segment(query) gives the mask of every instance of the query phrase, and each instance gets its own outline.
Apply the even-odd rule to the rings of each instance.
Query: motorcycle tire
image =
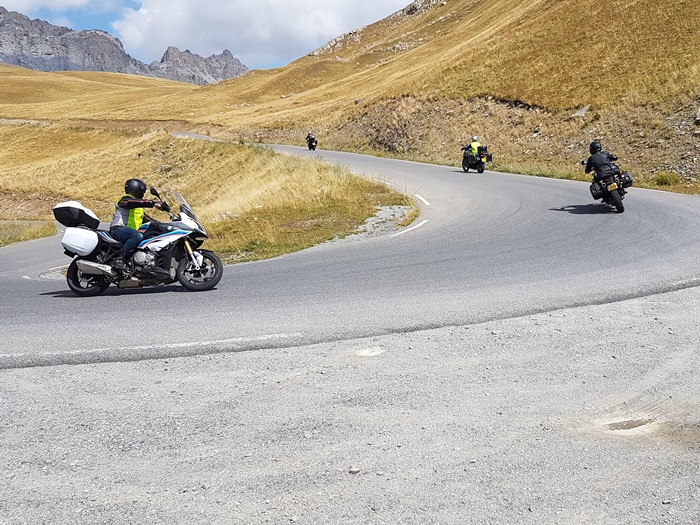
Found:
[[[469,167],[467,162],[466,161],[462,163],[462,167],[465,173],[469,171]]]
[[[188,256],[183,257],[179,262],[176,272],[177,279],[183,287],[191,291],[206,291],[215,287],[220,281],[223,275],[223,266],[221,261],[212,251],[200,250],[203,260],[200,271],[195,268]]]
[[[615,208],[617,213],[623,213],[625,209],[622,201],[622,197],[619,192],[616,190],[610,193],[610,202]]]
[[[484,164],[481,162],[480,162],[477,167],[477,172],[481,174],[482,173],[484,173],[485,169]]]
[[[92,297],[100,295],[111,285],[105,276],[91,275],[85,274],[79,270],[77,265],[78,257],[71,262],[67,271],[66,278],[69,288],[77,295],[83,297]]]

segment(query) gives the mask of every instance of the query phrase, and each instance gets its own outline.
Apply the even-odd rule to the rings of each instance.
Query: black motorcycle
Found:
[[[633,181],[631,175],[627,172],[622,172],[618,166],[612,163],[603,166],[595,175],[590,187],[590,192],[594,200],[602,200],[603,203],[613,206],[617,213],[623,213],[625,209],[624,205],[622,201],[627,193],[626,189],[633,185]],[[586,161],[581,161],[582,165],[586,165]]]
[[[470,146],[466,146],[460,149],[464,152],[462,162],[462,167],[465,172],[467,172],[471,169],[475,170],[479,173],[484,173],[486,162],[492,162],[492,154],[488,153],[487,146],[482,145],[477,148],[477,154],[472,154]]]
[[[308,149],[311,150],[316,150],[317,144],[317,140],[315,136],[311,135],[312,136],[307,136],[306,141],[307,141]]]

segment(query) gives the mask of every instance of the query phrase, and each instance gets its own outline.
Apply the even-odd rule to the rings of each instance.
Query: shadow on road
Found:
[[[136,296],[175,292],[180,293],[189,293],[189,291],[178,285],[166,285],[162,286],[154,286],[141,288],[121,289],[111,285],[104,293],[95,297],[120,297],[132,295]],[[68,289],[63,290],[59,290],[38,294],[41,296],[45,296],[57,298],[71,298],[85,300],[90,298],[80,297]],[[216,290],[216,287],[211,290]]]
[[[550,211],[566,212],[577,215],[581,215],[604,214],[613,213],[614,210],[610,207],[606,205],[596,204],[588,204],[584,205],[570,205],[559,208],[550,208]]]

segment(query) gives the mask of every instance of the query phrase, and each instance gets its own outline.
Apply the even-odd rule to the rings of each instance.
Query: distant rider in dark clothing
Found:
[[[110,235],[115,239],[123,243],[121,251],[121,259],[116,261],[114,265],[117,269],[124,270],[129,258],[143,239],[143,235],[138,229],[142,224],[152,219],[144,213],[144,208],[153,208],[166,210],[164,204],[153,200],[143,199],[147,186],[141,179],[128,179],[125,184],[125,195],[118,201],[110,227]]]
[[[606,151],[602,151],[602,144],[598,141],[594,141],[589,145],[590,156],[586,164],[585,173],[588,174],[592,171],[594,171],[594,180],[598,181],[610,174],[614,173],[615,169],[614,165],[611,165],[611,162],[615,161],[619,158],[617,156]]]

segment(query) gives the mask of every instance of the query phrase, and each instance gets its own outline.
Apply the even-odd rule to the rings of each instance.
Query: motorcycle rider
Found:
[[[612,162],[618,160],[617,156],[607,151],[603,151],[600,141],[594,140],[589,146],[590,157],[588,159],[586,164],[585,173],[588,174],[592,171],[594,171],[594,180],[599,181],[616,170],[615,169],[614,165],[611,165]]]
[[[305,139],[307,143],[308,144],[311,140],[315,139],[315,135],[313,134],[312,130],[309,130],[307,134]]]
[[[471,139],[471,142],[468,147],[469,147],[469,152],[473,155],[477,155],[479,150],[479,147],[482,145],[478,142],[478,138],[475,134]]]
[[[122,270],[126,269],[131,256],[143,239],[143,234],[137,230],[142,224],[153,220],[144,212],[144,208],[154,208],[169,212],[167,204],[143,198],[147,187],[145,183],[139,179],[132,178],[127,180],[124,187],[125,195],[117,202],[110,228],[110,235],[115,239],[123,243],[121,250],[121,257],[114,262],[113,267]]]

